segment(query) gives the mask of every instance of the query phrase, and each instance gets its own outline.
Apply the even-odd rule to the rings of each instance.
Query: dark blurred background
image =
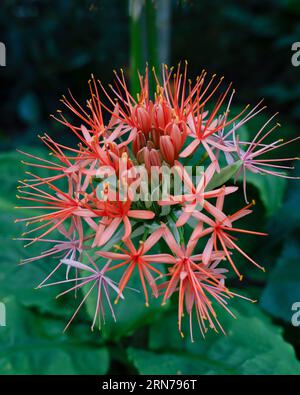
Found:
[[[100,335],[90,332],[86,314],[82,314],[66,335],[61,331],[76,306],[55,302],[56,289],[32,290],[49,273],[48,266],[37,264],[17,268],[20,258],[38,254],[27,250],[11,238],[23,231],[12,223],[18,214],[13,210],[17,180],[23,177],[24,169],[18,165],[21,156],[15,153],[16,147],[39,153],[40,142],[35,135],[45,132],[61,140],[70,138],[61,126],[50,117],[60,106],[59,99],[69,88],[81,104],[88,98],[88,80],[92,72],[106,85],[113,81],[113,69],[123,68],[133,91],[137,91],[136,68],[143,70],[146,62],[157,67],[163,62],[174,65],[185,58],[189,63],[189,74],[193,79],[204,67],[211,74],[224,75],[227,82],[233,81],[237,92],[234,106],[253,105],[264,97],[269,116],[278,111],[283,133],[286,139],[299,135],[300,109],[300,68],[292,65],[292,43],[300,41],[300,0],[198,0],[131,0],[22,0],[2,0],[0,8],[0,41],[6,45],[6,67],[0,67],[0,144],[2,152],[0,156],[1,191],[0,200],[1,240],[0,259],[0,300],[7,305],[7,326],[0,329],[0,373],[158,373],[237,373],[270,374],[274,373],[299,374],[300,339],[299,328],[291,323],[292,304],[300,301],[300,213],[299,209],[300,191],[299,182],[289,182],[267,177],[250,179],[249,194],[257,200],[255,215],[245,222],[247,227],[269,232],[271,237],[262,239],[243,238],[242,245],[249,254],[268,268],[266,275],[241,260],[240,264],[247,278],[243,284],[233,280],[232,285],[260,302],[254,307],[248,303],[237,308],[237,321],[224,316],[220,319],[229,333],[227,337],[209,335],[205,342],[200,338],[194,346],[188,339],[181,340],[177,333],[175,309],[163,310],[155,304],[148,311],[138,299],[129,300],[117,324],[107,326]],[[300,155],[299,145],[291,144],[282,156]],[[231,207],[231,211],[242,205],[242,197],[238,196]],[[249,128],[246,132],[250,138],[256,133]],[[293,174],[299,174],[299,165]]]
[[[7,47],[7,66],[0,69],[1,97],[1,115],[0,136],[2,149],[12,148],[21,144],[34,144],[36,133],[47,130],[54,134],[58,125],[50,120],[49,115],[59,107],[59,97],[69,89],[82,101],[87,98],[87,82],[92,72],[105,83],[111,83],[113,76],[112,70],[123,67],[130,76],[130,63],[143,69],[146,59],[157,65],[162,61],[173,65],[187,58],[191,77],[205,68],[211,73],[223,74],[228,82],[233,80],[238,91],[237,99],[242,103],[254,103],[263,97],[272,110],[281,112],[281,117],[292,125],[298,123],[300,116],[300,103],[299,68],[293,67],[290,60],[292,55],[291,45],[300,38],[300,3],[296,0],[269,0],[262,2],[258,0],[236,1],[206,0],[198,1],[160,0],[144,7],[138,15],[139,21],[135,23],[134,12],[139,13],[139,0],[132,1],[130,18],[127,0],[101,0],[97,1],[77,0],[2,0],[0,18],[1,40]],[[142,50],[136,48],[140,43]]]

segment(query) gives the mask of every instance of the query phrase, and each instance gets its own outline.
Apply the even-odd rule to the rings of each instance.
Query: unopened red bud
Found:
[[[147,148],[150,150],[154,148],[155,148],[155,147],[153,142],[149,140],[148,142],[147,140]]]
[[[154,144],[156,148],[159,148],[159,144],[161,133],[159,130],[160,129],[153,129],[151,132],[151,137]]]
[[[166,135],[160,138],[160,150],[162,154],[163,158],[168,164],[173,165],[175,157],[175,150],[170,136]]]
[[[144,152],[146,148],[147,147],[143,147],[142,149],[137,152],[136,156],[137,160],[140,164],[144,163]]]
[[[164,129],[166,125],[170,122],[171,118],[171,110],[168,104],[166,103],[158,103],[153,106],[153,121],[156,128]]]
[[[151,170],[150,153],[150,151],[146,146],[143,152],[144,160],[144,162],[145,166],[148,172],[152,171]]]
[[[159,150],[152,149],[150,152],[150,160],[151,166],[159,166],[159,168],[162,164],[161,156]]]
[[[169,134],[173,143],[175,151],[175,152],[176,157],[179,153],[181,149],[182,145],[182,133],[179,128],[177,124],[173,123],[170,123],[166,128],[167,133]]]
[[[142,148],[146,146],[147,142],[145,136],[143,132],[139,131],[136,136],[134,140],[133,141],[133,151],[136,156],[137,152],[141,150]]]
[[[151,128],[151,119],[150,115],[147,110],[143,107],[142,106],[138,106],[137,108],[136,106],[135,112],[136,118],[139,128],[143,132],[147,134],[148,134]]]

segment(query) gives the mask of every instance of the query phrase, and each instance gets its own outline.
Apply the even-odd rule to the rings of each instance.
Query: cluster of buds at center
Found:
[[[148,172],[152,166],[161,166],[163,161],[172,166],[174,162],[179,156],[187,135],[186,130],[186,126],[184,122],[178,120],[175,113],[166,102],[154,103],[150,101],[148,106],[138,105],[134,108],[132,113],[134,122],[138,130],[133,142],[133,151],[138,162],[145,165]]]

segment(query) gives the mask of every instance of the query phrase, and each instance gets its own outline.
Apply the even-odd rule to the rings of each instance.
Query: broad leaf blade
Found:
[[[165,318],[151,328],[150,337],[150,351],[139,350],[130,348],[128,352],[130,359],[141,374],[158,374],[159,370],[166,374],[294,374],[300,374],[300,364],[297,360],[292,346],[284,341],[281,329],[273,325],[268,317],[261,312],[257,305],[244,301],[239,301],[233,311],[237,318],[236,320],[224,312],[220,314],[219,318],[228,336],[209,332],[204,341],[200,335],[195,343],[191,343],[187,333],[183,341],[176,330],[177,313],[166,314]],[[194,327],[195,335],[197,331]]]
[[[223,185],[235,175],[240,168],[242,164],[242,161],[237,161],[223,168],[219,173],[215,173],[213,177],[209,183],[207,187],[207,191],[212,190]]]

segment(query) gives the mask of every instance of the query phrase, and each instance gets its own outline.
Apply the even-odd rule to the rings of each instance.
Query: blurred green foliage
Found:
[[[61,332],[79,302],[73,299],[54,300],[57,291],[50,287],[37,291],[32,288],[41,282],[54,263],[51,259],[22,267],[17,265],[21,258],[34,255],[35,246],[28,251],[12,238],[22,233],[23,224],[14,224],[14,219],[25,214],[15,210],[17,180],[23,177],[24,168],[19,163],[21,156],[12,151],[0,155],[1,197],[0,301],[5,302],[7,309],[7,328],[0,327],[0,373],[79,374],[130,373],[265,374],[299,374],[300,329],[291,326],[292,304],[300,300],[300,222],[299,213],[300,187],[297,181],[287,182],[267,177],[250,178],[249,196],[257,201],[255,212],[245,223],[248,228],[269,232],[270,237],[261,239],[247,237],[241,238],[241,246],[268,269],[264,274],[235,256],[245,278],[242,284],[232,276],[229,283],[241,293],[259,301],[256,305],[242,300],[234,305],[237,321],[220,312],[220,318],[229,336],[210,334],[205,341],[198,337],[197,343],[191,344],[188,337],[181,339],[176,328],[176,307],[172,304],[161,308],[155,304],[146,310],[141,298],[134,294],[127,295],[131,302],[125,306],[119,303],[120,319],[116,325],[108,321],[102,333],[89,331],[89,304],[66,333]],[[113,69],[121,67],[129,74],[130,24],[127,0],[23,0],[2,0],[0,16],[1,40],[7,46],[7,67],[0,69],[1,95],[1,113],[0,136],[2,152],[16,148],[38,153],[36,134],[45,131],[54,137],[66,140],[70,138],[57,123],[50,121],[49,114],[57,110],[59,97],[70,88],[82,103],[88,95],[87,80],[92,72],[105,83],[111,82]],[[280,110],[280,120],[283,125],[281,134],[288,137],[297,136],[300,117],[300,69],[291,65],[291,44],[300,40],[300,4],[298,0],[258,1],[184,0],[172,2],[171,45],[171,63],[188,58],[190,75],[195,76],[204,67],[211,73],[224,74],[227,81],[233,80],[238,92],[236,104],[256,103],[264,96],[271,115]],[[286,149],[283,156],[300,153],[295,143]],[[229,211],[241,205],[241,196],[230,201]],[[257,125],[252,124],[243,131],[251,137],[257,129]],[[294,173],[299,175],[299,166]]]

